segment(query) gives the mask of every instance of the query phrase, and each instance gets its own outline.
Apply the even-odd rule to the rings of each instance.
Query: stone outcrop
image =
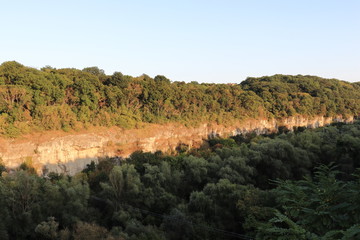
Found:
[[[180,144],[185,144],[191,147],[199,147],[205,139],[216,136],[227,137],[233,135],[242,134],[250,132],[256,132],[257,134],[275,132],[281,127],[285,127],[291,130],[295,127],[303,127],[314,128],[327,125],[333,122],[353,122],[354,118],[330,117],[309,117],[298,116],[281,119],[249,119],[226,126],[213,123],[209,123],[201,124],[196,127],[186,127],[182,125],[173,123],[164,125],[154,124],[147,124],[144,128],[138,129],[124,130],[116,127],[106,128],[95,128],[84,131],[68,133],[57,131],[51,131],[40,133],[36,133],[16,139],[0,139],[0,157],[5,165],[10,168],[17,168],[22,162],[31,161],[33,165],[40,173],[46,168],[46,171],[65,172],[71,175],[82,170],[86,165],[92,161],[97,161],[99,157],[111,156],[118,156],[125,157],[138,150],[153,152],[159,150],[165,152],[172,151]]]

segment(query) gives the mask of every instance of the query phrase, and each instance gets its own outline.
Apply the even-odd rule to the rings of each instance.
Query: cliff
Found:
[[[180,143],[188,145],[190,147],[199,147],[205,139],[215,136],[220,136],[224,137],[251,132],[256,132],[257,134],[273,132],[277,131],[279,127],[285,127],[289,129],[293,129],[293,127],[305,127],[314,128],[327,125],[333,122],[353,122],[353,118],[331,117],[309,117],[297,116],[283,119],[251,119],[235,123],[230,126],[226,126],[213,123],[208,123],[202,124],[197,127],[188,127],[178,124],[167,124],[163,125],[155,124],[147,124],[144,128],[138,129],[124,130],[116,127],[106,128],[94,128],[86,131],[69,133],[58,131],[49,131],[41,133],[36,133],[16,139],[0,139],[0,157],[5,165],[10,168],[15,168],[25,161],[31,161],[40,174],[45,168],[46,171],[65,172],[71,175],[82,170],[86,165],[92,161],[97,161],[99,157],[112,156],[118,156],[125,157],[138,150],[153,152],[159,150],[166,152],[174,150]]]

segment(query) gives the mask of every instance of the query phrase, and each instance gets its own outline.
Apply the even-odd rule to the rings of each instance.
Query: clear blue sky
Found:
[[[82,68],[90,66],[99,66],[109,75],[116,71],[135,76],[145,73],[153,77],[158,74],[164,75],[174,81],[223,82],[239,82],[250,76],[258,76],[279,74],[307,74],[352,81],[360,81],[360,1],[356,0],[281,0],[252,0],[178,0],[119,1],[111,0],[63,0],[59,1],[21,0],[16,1],[1,1],[0,20],[0,62],[15,60],[27,66],[39,68],[48,65],[58,68],[69,67]]]

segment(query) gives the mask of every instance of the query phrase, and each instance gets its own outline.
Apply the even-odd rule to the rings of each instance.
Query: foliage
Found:
[[[354,181],[341,181],[335,177],[340,173],[330,166],[322,165],[316,169],[314,179],[309,178],[299,181],[277,181],[278,187],[274,190],[280,209],[283,213],[276,210],[274,218],[270,219],[268,223],[261,225],[260,230],[257,236],[260,239],[271,239],[275,236],[279,239],[354,239],[360,237],[360,216],[359,211],[360,205],[358,205],[359,199],[358,193],[360,188],[360,179],[357,175]]]
[[[276,75],[269,77],[249,78],[239,84],[230,85],[224,84],[205,84],[177,82],[172,82],[164,76],[158,75],[153,78],[146,75],[133,77],[117,72],[111,75],[105,75],[104,71],[96,67],[89,67],[82,70],[72,69],[57,69],[49,67],[45,67],[40,70],[24,66],[16,62],[4,62],[0,67],[0,134],[12,138],[17,137],[32,130],[57,130],[61,129],[65,131],[91,126],[118,126],[124,128],[134,128],[142,122],[156,123],[179,122],[188,125],[211,121],[226,124],[232,121],[258,117],[277,118],[300,115],[313,116],[358,116],[360,111],[360,86],[356,83],[349,83],[333,79],[325,79],[313,76],[300,76]],[[224,141],[225,146],[233,143]]]
[[[14,172],[8,172],[5,167],[0,178],[0,239],[160,239],[323,239],[358,239],[360,232],[360,185],[359,158],[360,122],[348,125],[338,124],[322,128],[260,136],[245,135],[229,139],[213,138],[200,149],[186,151],[173,156],[158,152],[153,153],[135,152],[127,159],[113,158],[100,159],[98,163],[92,162],[80,173],[74,176],[52,173],[44,177],[37,176],[31,167],[31,158]]]
[[[58,235],[58,228],[59,224],[56,222],[54,217],[49,217],[47,222],[42,222],[36,226],[35,231],[37,233],[44,239],[57,239]]]

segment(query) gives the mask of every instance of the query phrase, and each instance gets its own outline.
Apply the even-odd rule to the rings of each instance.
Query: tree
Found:
[[[42,237],[42,239],[56,240],[58,236],[58,228],[59,224],[56,222],[54,217],[49,217],[47,222],[42,222],[36,226],[35,231],[37,233]]]
[[[98,77],[104,75],[105,75],[105,73],[103,69],[99,69],[99,68],[95,66],[93,67],[89,67],[85,68],[81,71],[86,72],[87,72],[94,75]]]
[[[125,164],[121,166],[115,166],[111,171],[109,175],[109,183],[102,183],[101,185],[104,191],[104,194],[108,199],[116,211],[118,211],[125,200],[131,199],[135,199],[140,190],[141,184],[140,178],[133,165]]]
[[[15,107],[15,104],[22,107],[26,102],[26,97],[27,91],[24,87],[7,85],[8,86],[0,86],[0,108],[2,104],[5,111],[8,111]]]
[[[39,179],[36,175],[32,175],[24,171],[20,171],[6,175],[0,182],[1,195],[0,198],[4,198],[3,207],[5,207],[5,212],[4,219],[8,221],[6,226],[10,238],[23,239],[32,235],[33,234],[33,230],[36,226],[37,215],[36,210],[38,209],[40,200],[38,195],[40,184]]]
[[[92,223],[88,223],[80,222],[76,224],[73,236],[75,240],[116,240],[116,239],[120,240],[123,238],[115,238],[111,236],[111,235],[106,228],[96,225],[98,224]]]
[[[345,236],[351,236],[350,240],[360,236],[360,213],[359,197],[357,193],[360,188],[359,174],[356,177],[356,181],[344,182],[337,179],[338,171],[336,171],[334,166],[327,166],[323,165],[317,168],[314,179],[309,178],[299,181],[278,181],[278,187],[274,190],[279,204],[281,212],[275,210],[275,216],[268,223],[261,225],[258,237],[262,239],[268,239],[276,237],[281,239],[350,239]],[[286,238],[289,236],[294,236],[291,238]]]

